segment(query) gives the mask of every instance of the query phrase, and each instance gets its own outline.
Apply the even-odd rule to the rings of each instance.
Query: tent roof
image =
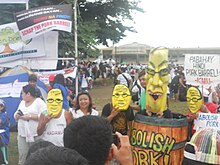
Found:
[[[33,74],[33,72],[27,68],[23,66],[18,65],[20,66],[15,66],[15,67],[10,69],[6,71],[1,75],[0,76],[0,77],[13,76],[19,74],[28,73],[29,74]]]

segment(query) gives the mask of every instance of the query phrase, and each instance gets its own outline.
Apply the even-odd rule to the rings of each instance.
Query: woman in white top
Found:
[[[38,115],[43,111],[47,109],[45,102],[41,99],[36,97],[37,92],[36,92],[35,88],[31,85],[27,85],[22,88],[22,99],[23,99],[20,103],[18,108],[14,115],[14,117],[18,122],[18,142],[19,160],[18,165],[23,165],[26,159],[27,153],[30,147],[33,143],[35,141],[39,140],[37,133],[38,119]]]
[[[72,110],[73,118],[77,118],[87,115],[91,115],[98,116],[98,111],[97,111],[91,107],[93,106],[92,104],[92,100],[90,94],[87,92],[81,92],[83,93],[79,93],[76,99],[76,109]]]

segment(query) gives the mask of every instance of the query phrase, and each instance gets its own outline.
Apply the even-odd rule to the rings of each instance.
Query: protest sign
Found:
[[[22,11],[15,14],[16,21],[22,38],[25,40],[30,39],[45,33],[49,31],[55,30],[59,30],[69,32],[71,32],[72,26],[72,9],[71,5],[54,5],[50,6],[47,6],[35,8],[33,8],[29,10]]]
[[[198,117],[196,117],[198,118],[194,120],[195,128],[197,130],[201,128],[215,128],[220,129],[220,114],[204,113],[199,113]]]
[[[188,54],[186,55],[185,56],[185,61],[184,65],[185,69],[185,75],[187,83],[187,84],[196,85],[200,85],[209,86],[213,84],[218,83],[220,79],[220,55],[210,54],[198,54]]]

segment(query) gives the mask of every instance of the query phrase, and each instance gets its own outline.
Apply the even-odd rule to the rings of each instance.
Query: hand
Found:
[[[112,144],[113,154],[113,155],[118,162],[122,165],[133,165],[133,161],[132,154],[131,146],[129,142],[129,137],[126,135],[122,135],[121,133],[117,132],[115,133],[118,137],[120,141],[120,144],[118,148],[115,144]]]
[[[158,118],[162,118],[163,116],[163,112],[158,112],[157,115]]]
[[[42,120],[42,124],[45,125],[52,119],[52,116],[50,115],[44,116],[43,114]]]
[[[152,116],[152,112],[150,110],[146,109],[146,112],[148,116]]]
[[[201,111],[201,112],[205,113],[209,113],[209,111],[205,105],[203,103],[200,109]]]
[[[28,114],[26,114],[21,116],[18,118],[26,121],[30,120],[30,115]]]
[[[119,107],[113,107],[111,112],[111,116],[114,117],[120,112],[118,108]]]

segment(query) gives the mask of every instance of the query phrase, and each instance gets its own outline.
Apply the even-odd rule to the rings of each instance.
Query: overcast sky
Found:
[[[159,46],[174,47],[220,47],[220,0],[142,0],[142,6],[146,13],[138,13],[134,14],[135,20],[134,26],[138,33],[127,33],[128,36],[124,39],[120,41],[117,45],[121,45],[136,42],[149,45],[155,47]]]

